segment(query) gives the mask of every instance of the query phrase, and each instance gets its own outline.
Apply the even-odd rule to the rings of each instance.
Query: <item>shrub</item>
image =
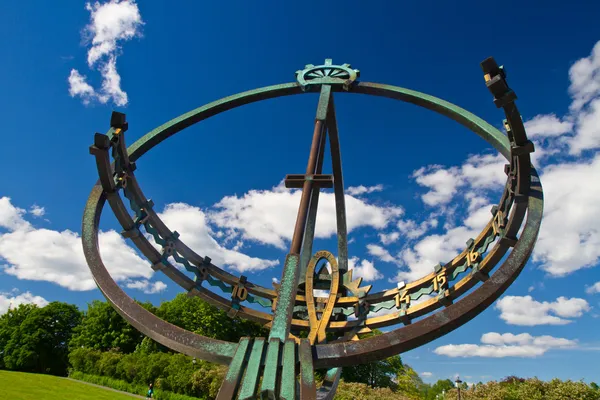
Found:
[[[84,348],[78,348],[73,350],[69,354],[69,361],[73,369],[73,370],[89,374],[97,374],[96,366],[97,362],[101,358],[102,354],[101,352],[96,350]]]

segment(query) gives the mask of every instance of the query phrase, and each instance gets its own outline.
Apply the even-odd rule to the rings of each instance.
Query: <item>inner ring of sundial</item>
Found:
[[[403,327],[368,339],[315,345],[315,368],[341,366],[372,361],[412,349],[441,336],[467,322],[495,301],[517,277],[530,255],[539,229],[543,204],[541,187],[537,173],[530,162],[531,143],[527,140],[520,116],[513,102],[502,105],[506,114],[507,135],[462,108],[432,96],[394,86],[364,82],[330,83],[332,92],[346,92],[386,97],[414,104],[447,116],[478,134],[510,161],[506,168],[507,184],[498,205],[491,210],[490,220],[479,236],[469,241],[463,251],[448,263],[434,267],[429,275],[400,287],[363,296],[341,296],[335,302],[335,306],[347,310],[358,304],[367,304],[367,313],[386,309],[393,310],[389,314],[361,320],[331,321],[326,329],[343,332],[362,324],[376,328],[404,323]],[[230,363],[237,344],[211,339],[185,331],[161,320],[138,305],[119,288],[109,275],[98,253],[97,230],[103,204],[106,199],[124,229],[123,236],[131,239],[138,248],[153,264],[153,269],[161,271],[191,294],[199,296],[210,303],[235,315],[270,326],[272,314],[243,306],[244,301],[268,308],[274,307],[278,295],[276,291],[248,282],[245,277],[237,277],[213,265],[209,257],[201,257],[184,244],[159,218],[137,183],[134,173],[136,160],[167,138],[200,121],[233,108],[262,100],[314,91],[325,84],[317,84],[308,88],[295,82],[252,90],[221,99],[177,117],[148,133],[127,148],[123,137],[128,124],[117,113],[107,135],[97,134],[91,151],[95,156],[100,178],[89,197],[84,217],[82,235],[85,255],[95,280],[109,302],[136,328],[155,340],[185,354],[222,363]],[[171,257],[194,274],[200,285],[166,260]],[[292,329],[309,330],[309,320],[293,318],[291,324]],[[226,299],[202,286],[202,282],[232,294],[232,299]],[[158,252],[140,231],[142,225],[163,250]],[[122,190],[135,214],[132,218],[118,191]],[[433,298],[412,306],[411,302],[426,294],[434,294]],[[306,297],[300,294],[295,296],[295,305],[306,305]],[[491,276],[489,274],[512,247],[511,252]],[[115,181],[108,153],[110,149],[114,158]],[[526,215],[525,226],[518,237],[516,236]],[[417,320],[439,308],[443,310]]]

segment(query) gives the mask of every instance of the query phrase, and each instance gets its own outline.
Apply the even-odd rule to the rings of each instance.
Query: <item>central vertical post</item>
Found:
[[[314,176],[319,174],[322,164],[327,123],[327,114],[330,108],[331,92],[331,85],[322,85],[320,94],[311,147],[302,189],[302,193],[289,254],[287,255],[281,281],[270,334],[270,338],[274,338],[284,341],[289,337],[290,327],[300,275],[303,268],[300,259],[307,222],[310,213],[313,220],[316,216],[316,204],[311,204],[311,200],[316,201],[318,196],[315,192],[320,191],[320,185],[315,185]],[[311,227],[314,232],[314,220]],[[312,243],[312,238],[308,240]]]

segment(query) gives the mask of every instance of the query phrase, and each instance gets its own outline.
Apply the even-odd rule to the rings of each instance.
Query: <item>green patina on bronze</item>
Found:
[[[292,340],[286,340],[284,345],[282,359],[282,369],[281,380],[280,399],[285,400],[292,400],[296,399],[295,388],[296,390],[296,366],[297,362],[296,357],[296,343]]]
[[[260,390],[262,399],[276,400],[276,394],[278,374],[280,366],[279,361],[281,342],[277,339],[270,339],[268,345],[263,374],[263,377]]]
[[[263,354],[263,350],[265,342],[265,338],[256,338],[254,341],[242,383],[238,396],[238,400],[247,400],[254,399],[262,360]]]
[[[295,254],[288,254],[284,265],[283,274],[278,294],[277,306],[273,318],[273,323],[270,332],[269,339],[275,338],[283,342],[287,339],[290,327],[290,323],[295,302],[295,294],[297,290],[298,280],[299,255]]]
[[[234,398],[243,375],[247,360],[249,347],[252,342],[253,338],[242,337],[239,342],[235,354],[230,363],[222,388],[217,396],[217,400],[226,400]]]

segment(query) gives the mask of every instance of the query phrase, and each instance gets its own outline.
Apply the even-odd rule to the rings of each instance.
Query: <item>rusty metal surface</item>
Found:
[[[96,134],[90,152],[95,156],[99,179],[91,194],[84,214],[82,238],[85,255],[95,280],[109,302],[136,328],[163,345],[195,357],[226,364],[240,357],[243,345],[218,341],[193,334],[160,320],[135,303],[112,281],[98,254],[97,231],[102,207],[107,199],[123,230],[123,236],[131,240],[150,261],[156,271],[161,271],[189,292],[234,315],[262,323],[271,328],[269,346],[264,346],[264,339],[248,342],[237,374],[244,372],[249,357],[253,367],[269,362],[268,351],[277,356],[282,345],[283,359],[265,366],[261,393],[264,398],[297,396],[290,380],[297,375],[295,343],[287,339],[291,328],[307,330],[313,334],[311,351],[315,368],[331,367],[323,386],[316,393],[317,398],[332,398],[339,379],[340,366],[377,360],[420,346],[463,325],[495,301],[517,277],[530,255],[539,230],[543,204],[541,184],[529,158],[534,146],[527,138],[519,112],[514,102],[516,96],[506,82],[506,72],[490,58],[481,63],[486,85],[494,97],[494,104],[504,110],[506,135],[464,109],[429,95],[393,86],[356,81],[359,72],[348,65],[334,66],[329,59],[323,66],[309,66],[298,74],[298,83],[277,85],[245,92],[219,100],[180,116],[147,134],[127,149],[124,137],[128,127],[124,114],[113,113],[110,130],[106,135]],[[400,287],[373,294],[347,271],[347,234],[339,138],[332,92],[345,92],[386,97],[411,103],[447,116],[478,134],[507,158],[507,181],[500,201],[491,211],[490,221],[477,237],[468,241],[464,250],[451,261],[434,267],[429,275]],[[160,219],[135,179],[136,160],[165,139],[194,123],[238,106],[266,99],[308,92],[321,91],[307,171],[304,175],[287,175],[286,186],[303,189],[296,227],[280,285],[274,291],[233,275],[212,264],[209,257],[201,257],[183,243]],[[319,190],[332,185],[335,193],[338,242],[338,275],[319,272],[307,267],[312,251]],[[258,382],[258,374],[250,373],[248,382],[233,381],[230,388],[224,383],[223,396],[234,396],[242,383],[243,398],[252,398]],[[322,175],[323,154],[327,135],[331,145],[333,175]],[[405,326],[382,335],[359,341],[359,335],[375,328],[398,324]],[[325,299],[312,296],[313,288],[330,288],[333,295]],[[196,277],[194,281],[170,263],[170,256]],[[331,343],[324,343],[326,330],[343,335]],[[274,315],[247,307],[247,302],[275,310]],[[145,229],[163,249],[159,253],[139,228]],[[231,301],[215,293],[209,286],[231,294]],[[391,310],[388,314],[370,318],[367,313]],[[413,305],[422,295],[433,295],[432,299]],[[307,352],[305,343],[300,356],[300,369]],[[120,191],[128,201],[133,217],[121,198]],[[288,380],[278,395],[280,379]],[[310,383],[305,371],[300,383]],[[293,357],[294,366],[284,364]],[[279,376],[280,367],[289,374]],[[346,321],[352,313],[357,320]],[[500,267],[493,269],[509,253]],[[526,215],[525,227],[518,236]]]

